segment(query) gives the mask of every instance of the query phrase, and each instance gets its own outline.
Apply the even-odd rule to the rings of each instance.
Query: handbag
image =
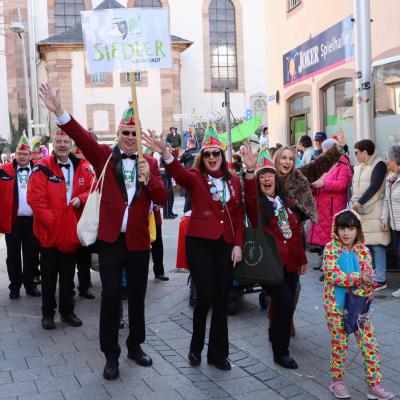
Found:
[[[234,272],[234,277],[242,287],[255,284],[266,285],[278,285],[284,281],[284,272],[280,260],[279,252],[273,235],[265,232],[264,233],[259,206],[257,206],[257,215],[258,223],[257,228],[250,227],[248,221],[245,230],[245,238],[242,250],[242,259],[237,265]]]
[[[345,304],[344,329],[347,334],[350,334],[356,332],[359,326],[360,319],[368,313],[370,307],[371,301],[368,297],[356,296],[350,289],[345,295]]]
[[[106,169],[113,154],[111,153],[105,164],[105,165],[96,184],[94,191],[92,189],[96,178],[93,178],[89,194],[80,219],[77,225],[77,233],[80,241],[83,246],[88,246],[94,243],[97,239],[99,222],[100,210],[100,206],[105,175]]]

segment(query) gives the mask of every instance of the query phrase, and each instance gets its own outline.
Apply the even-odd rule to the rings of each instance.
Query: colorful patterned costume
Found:
[[[366,297],[367,293],[361,286],[361,272],[372,271],[371,262],[371,256],[368,249],[364,244],[364,234],[360,231],[350,252],[334,232],[332,236],[333,240],[326,245],[323,260],[323,270],[325,274],[324,299],[325,314],[331,338],[331,360],[330,373],[333,381],[344,380],[345,364],[348,352],[348,335],[344,329],[344,294],[350,287],[355,295]],[[362,355],[366,381],[370,385],[374,385],[380,382],[382,378],[380,370],[377,340],[375,336],[373,320],[368,316],[364,322],[355,333],[356,339]],[[354,272],[347,273],[342,270],[349,272],[349,268]]]

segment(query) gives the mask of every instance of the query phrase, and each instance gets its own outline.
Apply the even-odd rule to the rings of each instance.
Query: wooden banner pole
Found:
[[[132,101],[132,106],[134,113],[136,133],[136,137],[138,152],[138,161],[143,160],[143,152],[141,130],[141,126],[139,114],[137,95],[137,91],[135,77],[135,73],[131,71],[130,76],[130,81]],[[142,175],[138,178],[140,182],[144,182],[146,177]]]

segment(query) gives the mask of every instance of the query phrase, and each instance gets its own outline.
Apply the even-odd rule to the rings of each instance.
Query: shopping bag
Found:
[[[97,239],[99,222],[100,212],[100,206],[105,174],[109,162],[112,156],[112,152],[107,160],[100,176],[95,187],[94,191],[92,191],[95,179],[93,179],[89,194],[86,203],[79,221],[77,225],[77,234],[82,245],[84,246],[88,246],[94,243]]]
[[[371,302],[369,298],[365,297],[357,296],[349,290],[345,295],[345,302],[344,329],[347,334],[350,334],[356,332],[358,328],[361,319],[368,313]]]
[[[283,282],[284,276],[283,269],[281,265],[279,253],[275,241],[274,236],[264,232],[262,228],[258,228],[245,227],[245,239],[242,251],[242,260],[236,266],[234,273],[234,277],[240,285],[246,286],[255,284],[266,285],[278,285]]]

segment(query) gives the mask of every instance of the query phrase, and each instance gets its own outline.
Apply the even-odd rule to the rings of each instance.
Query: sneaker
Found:
[[[336,398],[342,399],[346,399],[351,398],[351,396],[344,382],[342,381],[334,381],[328,386],[329,390],[333,393]]]
[[[400,298],[400,289],[397,290],[391,294],[393,297]]]
[[[388,400],[393,398],[394,396],[393,394],[385,390],[380,384],[377,384],[373,386],[369,386],[367,394],[367,398],[371,400]]]
[[[382,282],[374,282],[374,292],[378,292],[379,291],[387,288],[387,286],[386,281]]]

